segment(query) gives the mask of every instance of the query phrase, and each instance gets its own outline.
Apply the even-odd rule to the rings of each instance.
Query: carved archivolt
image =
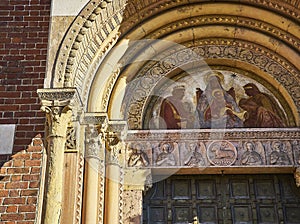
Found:
[[[128,30],[135,25],[137,20],[144,20],[154,15],[172,8],[187,4],[190,1],[186,0],[180,1],[175,1],[169,0],[161,1],[158,5],[156,0],[146,1],[142,1],[137,0],[128,2],[127,9],[124,15],[124,19],[126,22],[122,28],[125,30]],[[300,5],[300,1],[298,0],[293,1],[289,0],[282,0],[284,1],[276,0],[246,0],[242,3],[253,5],[286,14],[288,16],[292,16],[298,19],[300,18],[299,11]],[[204,3],[206,1],[198,1]]]
[[[106,0],[104,1],[96,0],[90,2],[82,11],[80,15],[75,20],[69,29],[63,42],[56,60],[53,72],[55,75],[53,82],[56,87],[67,87],[75,85],[73,78],[74,78],[73,74],[83,69],[82,73],[85,73],[84,69],[84,65],[91,63],[98,50],[102,48],[103,54],[105,53],[108,48],[106,39],[109,35],[120,23],[122,19],[121,14],[118,12],[120,7],[116,2],[112,3],[112,0]],[[124,7],[126,5],[122,2]]]
[[[112,40],[119,37],[109,37],[110,34],[122,23],[120,31],[123,36],[131,27],[136,27],[136,17],[138,16],[140,22],[163,11],[176,6],[186,5],[187,1],[165,1],[158,3],[155,1],[132,1],[126,2],[125,0],[115,1],[108,0],[104,1],[97,0],[95,1],[90,1],[80,14],[74,21],[73,25],[69,29],[59,51],[55,64],[53,84],[55,87],[70,86],[75,86],[80,88],[83,84],[89,86],[90,84],[82,83],[83,79],[90,79],[85,77],[91,63],[96,57],[100,58],[110,49],[109,47],[115,41],[107,41],[108,38]],[[164,30],[174,31],[192,23],[204,22],[217,24],[227,22],[235,24],[239,24],[267,32],[289,42],[292,46],[299,47],[293,36],[289,35],[285,32],[270,25],[256,22],[249,19],[241,18],[238,19],[234,18],[229,19],[225,16],[218,18],[213,16],[209,16],[172,24],[173,28],[168,27],[163,27],[160,32],[155,32],[152,36],[156,36],[161,35]],[[248,0],[245,2],[255,6],[265,7],[293,17],[297,19],[299,16],[298,10],[294,7],[298,7],[298,1],[270,1]],[[88,87],[83,90],[87,91]],[[99,55],[99,48],[101,52]]]

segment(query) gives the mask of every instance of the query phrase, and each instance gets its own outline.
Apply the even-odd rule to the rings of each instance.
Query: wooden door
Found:
[[[193,175],[183,176],[177,175],[161,181],[154,184],[144,197],[143,206],[143,223],[150,224],[175,224],[192,223],[227,224],[236,223],[240,224],[257,223],[271,224],[278,223],[286,223],[293,224],[300,223],[300,190],[295,185],[293,175]]]

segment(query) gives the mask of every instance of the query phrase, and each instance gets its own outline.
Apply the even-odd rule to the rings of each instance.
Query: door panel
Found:
[[[254,223],[268,224],[281,223],[288,223],[293,224],[300,223],[300,191],[295,185],[293,175],[192,175],[189,176],[174,176],[154,184],[144,197],[143,212],[143,223],[148,224],[174,224],[191,223],[196,219],[201,223],[211,224],[216,223],[226,224],[233,223],[239,224]]]

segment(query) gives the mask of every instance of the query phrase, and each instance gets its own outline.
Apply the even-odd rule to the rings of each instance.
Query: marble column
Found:
[[[106,155],[106,174],[105,197],[105,208],[104,223],[107,224],[115,223],[113,224],[123,223],[122,217],[123,213],[123,207],[122,209],[123,201],[123,176],[124,154],[124,144],[122,140],[122,136],[124,133],[125,124],[121,122],[110,122],[109,126],[105,137],[106,141],[107,157]]]
[[[74,100],[76,93],[76,89],[41,89],[37,91],[42,103],[41,110],[46,112],[47,126],[46,132],[47,146],[47,156],[48,162],[45,191],[44,217],[43,222],[45,224],[61,223],[60,220],[62,209],[63,181],[64,159],[64,152],[66,141],[67,129],[68,125],[72,120],[72,105],[74,105]]]
[[[85,145],[85,169],[84,194],[83,217],[83,223],[88,224],[103,223],[104,204],[105,164],[104,166],[105,150],[105,144],[102,131],[104,127],[107,122],[107,117],[105,114],[97,113],[90,113],[85,115],[84,122],[86,124]]]

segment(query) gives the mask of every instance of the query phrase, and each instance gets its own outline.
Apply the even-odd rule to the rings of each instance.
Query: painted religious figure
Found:
[[[188,110],[188,103],[183,101],[183,100],[185,93],[185,86],[183,85],[179,85],[173,88],[172,95],[163,100],[161,106],[160,113],[160,117],[164,120],[166,128],[169,129],[177,129],[190,128],[193,126],[194,120],[193,115],[192,117],[191,111]]]
[[[199,82],[193,82],[187,78],[180,82],[185,83],[174,87],[171,96],[166,97],[158,107],[159,120],[160,128],[172,129],[199,128],[207,129],[212,128],[240,128],[244,127],[257,128],[265,128],[286,127],[288,122],[285,112],[275,98],[271,95],[263,88],[246,78],[241,76],[232,85],[233,76],[229,76],[226,72],[215,71],[211,71],[201,78]],[[195,91],[184,88],[188,83]]]
[[[224,81],[224,75],[220,72],[213,72],[206,75],[206,79],[207,85],[204,91],[201,93],[198,92],[197,97],[198,95],[197,109],[199,116],[200,128],[226,128],[243,127],[243,122],[240,115],[241,111],[236,102],[235,99],[234,89],[232,87],[228,92],[223,88],[222,84]]]
[[[254,83],[249,83],[243,86],[245,92],[250,98],[243,98],[239,101],[239,105],[243,110],[247,111],[245,116],[244,127],[256,127],[260,128],[261,127],[268,128],[281,127],[285,127],[285,117],[283,112],[273,97],[265,93],[262,93]]]

